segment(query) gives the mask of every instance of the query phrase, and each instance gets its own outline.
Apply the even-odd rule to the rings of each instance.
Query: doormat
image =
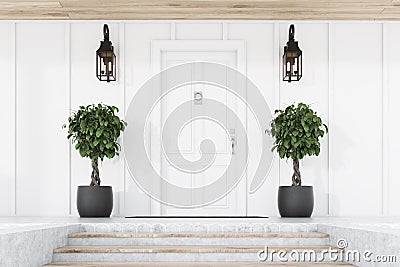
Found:
[[[169,219],[169,218],[173,219],[177,219],[181,218],[185,219],[189,218],[198,219],[206,218],[204,219],[256,219],[261,218],[265,219],[270,217],[264,216],[127,216],[124,218],[133,218],[138,219],[136,218],[143,219],[150,219],[154,218],[155,219]]]

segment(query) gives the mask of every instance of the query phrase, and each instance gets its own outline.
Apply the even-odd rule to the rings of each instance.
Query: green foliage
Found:
[[[284,110],[276,110],[275,113],[276,117],[272,120],[270,134],[275,138],[274,145],[272,150],[277,150],[280,158],[302,159],[307,155],[311,156],[314,155],[318,156],[320,152],[320,138],[329,131],[326,125],[322,123],[322,119],[310,107],[310,106],[300,102],[296,107],[294,104],[289,106]]]
[[[118,142],[118,138],[120,134],[125,128],[127,124],[116,115],[119,110],[114,106],[110,106],[103,104],[96,105],[92,105],[84,106],[80,106],[78,110],[74,112],[68,119],[68,139],[72,138],[72,141],[82,157],[87,157],[96,162],[100,158],[102,161],[105,157],[112,158],[116,155],[119,155],[120,146]],[[62,126],[66,129],[66,124]]]

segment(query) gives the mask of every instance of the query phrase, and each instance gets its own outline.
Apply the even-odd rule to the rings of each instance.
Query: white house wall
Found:
[[[400,184],[397,173],[398,153],[400,148],[398,118],[400,54],[397,45],[400,40],[400,24],[377,22],[296,22],[296,37],[303,52],[304,77],[300,82],[288,84],[281,81],[280,64],[282,50],[287,40],[289,23],[264,21],[244,22],[240,21],[180,22],[161,21],[111,22],[100,21],[88,22],[5,21],[0,23],[0,33],[4,38],[0,45],[1,109],[0,116],[1,122],[0,139],[2,143],[0,157],[0,215],[77,215],[75,204],[77,185],[87,185],[90,181],[90,160],[80,158],[75,150],[70,148],[61,125],[65,123],[69,113],[80,105],[101,102],[118,106],[122,116],[135,93],[151,75],[151,40],[246,40],[246,74],[259,88],[273,110],[302,100],[312,105],[329,125],[330,133],[323,141],[320,157],[305,159],[301,165],[304,183],[314,185],[316,204],[314,215],[400,215],[398,188]],[[151,205],[148,197],[139,190],[129,175],[122,157],[104,161],[101,167],[103,183],[113,185],[115,194],[114,215],[149,214]],[[278,184],[290,184],[291,170],[290,161],[276,160],[268,179],[257,193],[248,196],[248,211],[250,215],[277,215],[276,196]],[[99,83],[95,76],[95,52],[102,37],[102,26],[105,22],[110,26],[110,38],[115,47],[119,66],[117,83]]]

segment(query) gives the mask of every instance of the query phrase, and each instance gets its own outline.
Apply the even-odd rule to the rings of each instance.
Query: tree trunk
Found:
[[[299,168],[299,160],[297,159],[293,159],[293,168],[294,172],[292,176],[292,185],[295,186],[301,186],[301,176]]]
[[[92,167],[91,182],[90,186],[100,186],[101,181],[100,180],[98,164],[98,159],[94,159],[93,161],[92,159]]]

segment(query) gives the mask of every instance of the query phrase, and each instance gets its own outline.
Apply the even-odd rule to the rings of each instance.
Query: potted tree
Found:
[[[67,138],[72,140],[73,143],[81,156],[89,158],[91,162],[92,169],[90,186],[78,186],[77,195],[77,208],[81,217],[109,217],[112,211],[113,205],[113,195],[111,186],[101,186],[100,175],[98,165],[100,159],[102,161],[106,157],[110,159],[119,154],[120,148],[118,141],[120,134],[125,128],[127,124],[115,114],[119,111],[117,107],[101,104],[93,105],[81,106],[68,118],[68,134]],[[64,129],[67,126],[63,125]]]
[[[272,149],[277,151],[281,159],[292,159],[293,165],[292,186],[280,186],[278,193],[278,206],[281,217],[310,217],[313,211],[314,203],[313,190],[313,186],[306,186],[302,185],[301,175],[299,165],[299,161],[306,156],[320,155],[320,140],[328,130],[327,126],[322,123],[322,119],[307,105],[303,103],[299,103],[296,105],[290,105],[284,110],[275,110],[275,117],[272,121],[271,126],[271,130],[267,131],[274,137],[274,145]]]

